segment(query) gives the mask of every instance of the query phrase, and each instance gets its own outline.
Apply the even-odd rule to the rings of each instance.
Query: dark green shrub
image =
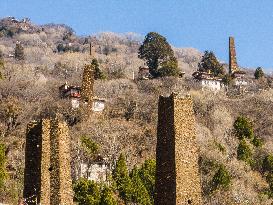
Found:
[[[177,60],[171,47],[166,38],[159,34],[155,32],[149,32],[145,37],[145,38],[142,44],[139,48],[138,55],[139,58],[145,60],[147,65],[149,68],[150,74],[154,77],[170,75],[176,74],[177,67],[178,65]],[[159,71],[160,67],[161,69],[160,74]]]
[[[216,141],[214,141],[215,145],[219,151],[223,153],[223,155],[226,151],[226,150],[225,146],[220,143]]]
[[[16,60],[24,60],[25,57],[24,50],[23,46],[19,43],[17,43],[15,49],[15,56]]]
[[[233,79],[232,78],[229,74],[225,74],[223,78],[222,77],[222,81],[226,86],[230,85]]]
[[[251,121],[247,118],[243,116],[239,116],[235,121],[233,126],[234,126],[235,133],[237,137],[241,140],[245,138],[252,139],[253,139],[254,135],[253,126]]]
[[[100,79],[106,79],[106,77],[104,73],[100,70],[98,61],[97,59],[93,59],[91,63],[92,67],[93,65],[94,73],[94,78],[95,80]]]
[[[225,71],[222,64],[219,62],[215,55],[212,51],[205,51],[203,56],[202,57],[201,61],[198,65],[198,70],[202,72],[210,72],[215,76],[223,76],[225,73]]]
[[[268,192],[269,197],[273,197],[273,172],[268,174],[267,173],[266,180],[269,185],[269,194]]]
[[[255,79],[258,79],[264,77],[264,73],[262,68],[260,67],[258,67],[255,71],[254,75]]]
[[[78,202],[79,204],[80,205],[99,205],[100,201],[100,188],[98,184],[93,181],[92,181],[85,179],[81,179],[73,186],[74,194],[74,200]]]
[[[81,142],[85,152],[90,156],[92,156],[98,152],[99,148],[98,144],[95,142],[90,138],[86,136],[82,136],[81,138]]]
[[[109,188],[110,187],[105,186],[102,191],[101,196],[100,204],[98,205],[118,205],[118,203],[115,196],[114,195],[113,191]]]
[[[178,76],[179,74],[178,66],[178,62],[176,58],[173,58],[173,59],[163,62],[162,62],[161,66],[158,70],[158,74],[157,75],[161,77],[168,76]]]
[[[201,172],[205,175],[206,175],[212,172],[212,170],[215,170],[219,168],[219,167],[218,163],[214,160],[208,159],[204,157],[200,157],[199,160],[199,164]]]
[[[238,147],[237,152],[237,159],[240,160],[244,161],[251,164],[252,162],[252,151],[251,149],[245,140],[241,140]]]
[[[153,201],[152,198],[153,199],[155,191],[155,183],[156,165],[156,161],[154,160],[146,160],[139,170],[139,174],[143,183],[145,187],[149,193],[150,196],[152,201]]]
[[[269,154],[271,155],[266,156],[263,161],[263,165],[262,165],[264,173],[265,172],[272,172],[273,174],[273,155]]]
[[[263,145],[263,140],[260,138],[256,136],[254,136],[253,140],[250,142],[256,147],[262,147]]]
[[[117,188],[119,192],[120,197],[126,202],[130,202],[132,198],[132,194],[133,190],[131,178],[129,176],[128,169],[126,163],[125,157],[122,153],[119,157],[118,161],[117,161],[115,169],[113,171],[113,177],[116,183]]]
[[[212,191],[214,191],[221,188],[227,188],[231,183],[231,177],[228,171],[225,167],[224,165],[220,165],[219,169],[218,170],[214,176],[213,175],[212,184]]]
[[[152,204],[151,199],[147,190],[140,176],[139,171],[137,168],[134,168],[130,174],[132,182],[132,202],[135,203],[141,204],[150,205]]]

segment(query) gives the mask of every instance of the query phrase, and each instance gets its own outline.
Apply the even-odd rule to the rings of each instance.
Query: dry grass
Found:
[[[133,72],[137,73],[138,67],[143,65],[143,61],[137,58],[137,49],[139,45],[139,37],[132,35],[118,35],[111,33],[97,35],[95,56],[99,59],[102,70],[109,76],[108,80],[96,80],[94,87],[95,96],[107,99],[107,108],[104,113],[93,116],[90,121],[81,122],[70,128],[70,133],[73,143],[73,158],[77,157],[79,138],[83,135],[88,135],[100,145],[100,152],[104,155],[109,155],[114,159],[122,152],[126,154],[130,167],[147,159],[155,157],[157,116],[157,101],[159,95],[168,95],[173,91],[191,95],[194,100],[194,106],[197,123],[197,141],[200,148],[200,155],[202,159],[211,161],[215,164],[224,164],[232,175],[232,184],[228,190],[222,190],[213,194],[204,196],[205,204],[266,204],[271,204],[273,200],[268,198],[262,193],[268,185],[257,171],[252,171],[248,165],[236,159],[238,141],[232,133],[232,126],[235,119],[239,114],[245,115],[252,119],[255,125],[255,134],[265,140],[265,144],[261,149],[262,156],[273,151],[272,135],[273,131],[273,91],[269,90],[253,95],[246,95],[239,98],[229,98],[223,93],[215,94],[198,90],[190,77],[193,70],[195,70],[201,55],[198,51],[189,49],[175,49],[182,70],[186,72],[186,78],[180,79],[170,77],[166,78],[144,81],[135,81],[131,80]],[[62,38],[65,31],[63,27],[58,28],[52,27],[38,34],[19,34],[12,39],[6,38],[0,39],[0,48],[6,56],[13,52],[16,40],[21,40],[25,48],[26,59],[24,63],[18,62],[11,58],[5,57],[5,79],[0,82],[0,117],[1,139],[8,147],[8,165],[14,169],[15,177],[6,185],[10,191],[13,183],[17,185],[9,196],[4,193],[0,194],[6,197],[6,201],[22,195],[22,182],[24,162],[24,140],[26,125],[31,119],[57,111],[72,114],[67,102],[58,98],[58,87],[66,81],[80,86],[83,65],[90,62],[90,57],[88,53],[88,44],[81,44],[81,52],[73,53],[54,53],[58,41],[62,42]],[[8,130],[6,112],[7,100],[19,107],[21,111],[16,119],[16,126]],[[202,172],[202,183],[205,190],[216,170],[215,168],[204,167],[208,172]],[[127,121],[124,116],[131,102],[138,104],[134,117]],[[119,69],[124,73],[123,78],[114,79],[112,73]],[[113,50],[108,55],[104,53],[107,46]],[[72,36],[73,41],[78,43],[83,41]],[[73,170],[77,169],[78,164],[73,162]],[[11,99],[16,99],[16,103]]]

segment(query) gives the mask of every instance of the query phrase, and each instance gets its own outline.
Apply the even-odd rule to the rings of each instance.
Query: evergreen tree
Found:
[[[99,148],[98,144],[93,141],[93,140],[86,136],[82,136],[81,138],[82,150],[82,156],[84,160],[87,164],[87,169],[89,169],[91,167],[92,163],[97,155]],[[87,174],[89,174],[88,172]]]
[[[171,58],[170,60],[163,62],[162,62],[161,66],[158,70],[158,76],[162,77],[167,76],[178,76],[179,74],[178,66],[178,62],[176,58]]]
[[[79,204],[80,205],[100,205],[100,187],[93,181],[92,181],[85,179],[81,179],[73,186],[74,194],[74,200],[78,202]]]
[[[222,82],[227,86],[231,84],[232,80],[232,76],[228,75],[230,74],[225,74],[222,79]]]
[[[240,140],[245,138],[252,139],[254,138],[254,134],[252,122],[247,118],[243,116],[238,116],[233,125],[234,127],[236,136],[240,139]]]
[[[136,203],[143,205],[151,205],[152,203],[148,192],[144,184],[143,183],[139,174],[139,170],[136,168],[134,168],[131,173],[132,187],[133,185],[132,194],[132,200],[135,204]]]
[[[96,143],[90,138],[86,136],[82,136],[81,138],[81,142],[84,149],[85,153],[91,157],[98,152],[99,148],[98,144]]]
[[[156,165],[156,161],[154,160],[145,160],[144,164],[143,164],[139,170],[139,174],[144,185],[147,191],[148,191],[151,198],[151,200],[152,202],[154,198],[155,188],[155,183]]]
[[[125,158],[123,154],[121,154],[118,159],[115,169],[113,171],[113,177],[116,183],[119,194],[124,201],[126,202],[130,202],[132,198],[132,184],[131,180],[129,176],[128,169],[127,167]]]
[[[91,63],[92,67],[93,65],[94,73],[94,78],[95,80],[100,79],[105,79],[106,77],[104,73],[100,70],[98,61],[97,59],[93,59]]]
[[[98,205],[118,205],[118,203],[114,196],[114,195],[111,189],[110,188],[105,186],[102,191],[101,196],[100,204]]]
[[[260,67],[258,67],[255,71],[254,75],[255,79],[259,79],[263,77],[264,77],[264,73],[262,68]]]
[[[204,55],[202,57],[201,61],[198,65],[198,67],[199,71],[204,72],[210,72],[215,76],[221,76],[225,74],[225,73],[222,63],[221,65],[212,51],[205,51]]]
[[[155,77],[169,75],[175,75],[178,73],[177,70],[177,60],[174,55],[174,52],[169,44],[166,39],[166,38],[155,32],[151,32],[146,35],[146,36],[142,44],[139,49],[138,53],[139,58],[142,59],[146,60],[146,64],[148,65],[149,69],[151,75]],[[159,73],[159,69],[161,69],[160,71]]]
[[[24,50],[23,46],[19,43],[17,43],[15,49],[15,59],[18,60],[24,60],[25,56],[24,54]]]

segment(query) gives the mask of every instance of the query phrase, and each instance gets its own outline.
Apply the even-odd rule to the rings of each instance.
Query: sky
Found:
[[[238,64],[243,67],[248,67],[255,68],[259,66],[264,68],[268,71],[273,71],[273,0],[262,0],[258,1],[252,0],[188,0],[81,0],[0,0],[0,18],[11,16],[18,18],[29,17],[33,23],[37,24],[58,23],[63,23],[73,28],[77,35],[88,35],[106,31],[121,33],[132,32],[138,33],[144,36],[151,31],[155,31],[166,37],[169,43],[176,47],[192,47],[202,51],[208,50],[213,51],[220,60],[228,62],[228,36],[234,36],[235,40]]]

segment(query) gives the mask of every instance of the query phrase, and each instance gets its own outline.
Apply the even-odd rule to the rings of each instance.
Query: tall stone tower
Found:
[[[88,114],[92,111],[93,95],[94,76],[94,69],[92,65],[85,65],[83,73],[83,77],[81,89],[81,106],[84,110],[82,111],[86,114]]]
[[[234,73],[234,72],[239,70],[237,63],[236,55],[235,44],[234,37],[229,37],[229,72],[230,74]]]
[[[168,97],[159,96],[158,115],[157,142],[156,155],[156,188],[155,205],[186,205],[190,204],[195,205],[202,205],[201,186],[198,164],[198,150],[196,142],[195,120],[193,110],[193,103],[191,99],[187,97],[183,98],[178,97],[175,93]]]
[[[92,47],[92,43],[90,41],[89,46],[89,54],[91,57],[93,53],[92,50],[93,50]]]
[[[39,204],[48,205],[73,205],[73,197],[71,173],[70,162],[70,142],[68,134],[68,128],[65,122],[61,122],[57,119],[44,119],[39,121],[34,121],[28,124],[27,129],[26,141],[25,160],[24,185],[24,197],[29,205]]]

